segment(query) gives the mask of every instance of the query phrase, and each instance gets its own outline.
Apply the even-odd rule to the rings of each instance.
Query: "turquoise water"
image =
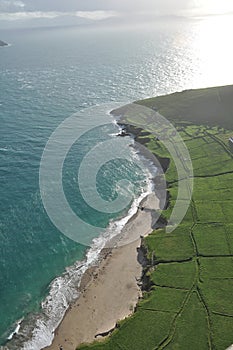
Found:
[[[66,237],[52,224],[43,207],[39,189],[39,166],[43,150],[50,135],[61,122],[72,114],[84,108],[113,101],[126,102],[158,94],[162,94],[189,88],[228,84],[232,83],[232,53],[227,54],[222,69],[217,62],[224,56],[224,47],[220,37],[216,38],[223,51],[214,58],[205,46],[210,45],[211,29],[216,26],[210,21],[183,21],[159,22],[150,27],[112,29],[100,28],[78,28],[8,31],[1,33],[1,39],[13,45],[0,50],[0,214],[0,344],[4,342],[14,326],[14,322],[29,313],[38,311],[41,302],[48,293],[50,282],[64,271],[65,267],[84,257],[86,247],[72,241]],[[78,160],[74,147],[65,164],[64,175],[64,189],[74,211],[78,212],[82,206],[82,215],[93,223],[105,228],[110,218],[117,216],[101,214],[77,201],[76,170],[75,166]],[[104,198],[115,199],[114,182],[124,174],[132,181],[137,183],[136,190],[138,195],[142,187],[143,176],[133,165],[123,164],[123,169],[116,163],[107,168],[103,168],[99,175],[98,188]],[[83,138],[84,146],[91,147],[117,130],[113,125],[107,130],[97,130]],[[111,173],[117,175],[113,182],[108,182]],[[200,36],[205,27],[205,38]],[[217,69],[222,73],[215,74]],[[226,42],[225,51],[229,47]]]

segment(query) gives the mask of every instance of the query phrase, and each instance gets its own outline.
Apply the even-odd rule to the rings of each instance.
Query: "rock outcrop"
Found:
[[[8,44],[3,41],[0,40],[0,46],[8,46]]]

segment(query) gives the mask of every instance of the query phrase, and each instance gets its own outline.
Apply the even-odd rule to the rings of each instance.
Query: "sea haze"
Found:
[[[2,31],[0,39],[7,42],[10,46],[0,48],[0,236],[0,344],[4,344],[7,338],[15,326],[15,322],[31,313],[38,312],[42,300],[48,295],[50,282],[57,276],[61,275],[66,267],[83,258],[87,248],[68,239],[55,228],[49,219],[43,207],[39,190],[39,166],[43,150],[50,135],[61,122],[72,114],[84,108],[114,101],[123,103],[159,94],[163,94],[191,88],[231,84],[233,79],[232,64],[233,56],[227,36],[229,17],[212,18],[159,20],[155,24],[133,27],[84,27]],[[65,191],[76,211],[80,208],[76,202],[73,179],[75,175],[72,165],[76,165],[77,159],[71,155],[65,174],[66,182]],[[145,178],[132,167],[125,164],[125,171],[130,179],[138,184],[135,193],[139,195]],[[86,215],[98,221],[99,226],[105,227],[111,217],[100,216],[91,210]],[[85,145],[101,141],[104,134],[96,133],[84,140]],[[103,175],[104,183],[98,183],[104,197],[114,197],[109,183],[108,194],[104,193],[106,180]],[[117,131],[113,126],[108,135]],[[110,169],[103,169],[107,175]],[[219,61],[225,62],[219,67]]]

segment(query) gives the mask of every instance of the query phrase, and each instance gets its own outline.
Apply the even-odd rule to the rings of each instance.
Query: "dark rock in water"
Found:
[[[0,46],[8,46],[8,44],[3,41],[0,40]]]
[[[117,136],[125,137],[123,136],[130,136],[130,135],[124,127],[123,129],[121,129],[119,133],[118,132]]]

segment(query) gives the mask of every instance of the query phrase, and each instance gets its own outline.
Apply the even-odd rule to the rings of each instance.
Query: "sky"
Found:
[[[144,19],[146,15],[162,16],[166,15],[173,16],[196,16],[219,15],[233,13],[233,0],[0,0],[0,27],[8,26],[26,25],[32,25],[32,23],[48,23],[69,22],[71,18],[81,23],[84,21],[91,22],[102,21],[113,18],[116,20],[117,18],[138,16],[142,15]]]

